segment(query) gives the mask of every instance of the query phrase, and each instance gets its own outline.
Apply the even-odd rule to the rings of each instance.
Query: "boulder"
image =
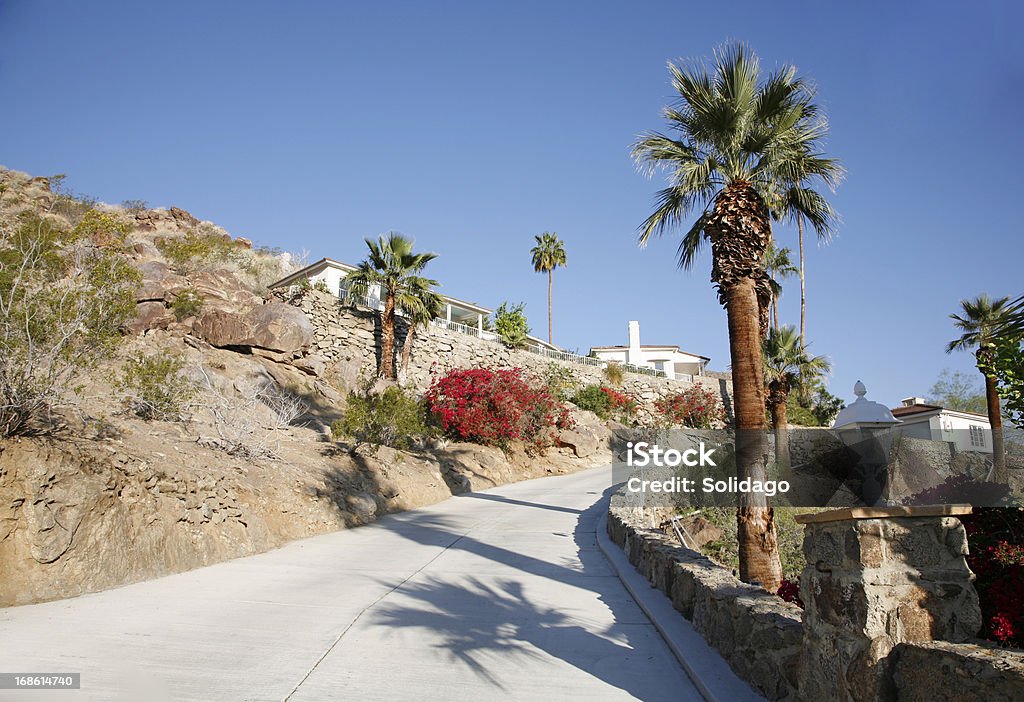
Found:
[[[229,309],[244,309],[258,304],[262,299],[245,287],[233,271],[226,269],[218,269],[211,271],[203,271],[192,277],[192,285],[204,301],[204,305]]]
[[[172,272],[165,263],[158,261],[150,261],[140,265],[139,269],[143,278],[141,287],[136,295],[137,302],[172,300],[182,288],[188,287],[183,277]]]
[[[313,327],[308,317],[298,308],[280,302],[273,302],[250,309],[243,314],[214,309],[204,312],[194,326],[193,334],[217,347],[256,347],[285,353],[298,351],[310,345],[313,340]]]
[[[153,329],[165,329],[175,321],[174,315],[166,308],[163,302],[155,301],[148,301],[137,304],[135,319],[128,324],[128,329],[134,333],[141,333]]]
[[[292,365],[301,370],[317,377],[323,377],[326,371],[326,359],[322,356],[318,354],[313,354],[292,361]]]

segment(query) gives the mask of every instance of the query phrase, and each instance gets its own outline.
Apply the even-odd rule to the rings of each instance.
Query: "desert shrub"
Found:
[[[201,225],[182,236],[176,237],[158,237],[155,242],[158,249],[172,267],[180,273],[188,273],[208,264],[227,261],[238,252],[240,247],[228,236],[210,226]]]
[[[139,214],[148,210],[149,209],[148,204],[146,201],[138,199],[128,199],[121,202],[121,207],[131,214]]]
[[[171,307],[177,321],[181,321],[187,318],[197,316],[204,304],[204,300],[200,293],[194,287],[189,287],[182,290],[172,302]]]
[[[108,356],[121,335],[120,328],[135,314],[135,292],[142,276],[118,251],[97,246],[79,230],[68,231],[51,219],[25,213],[16,220],[0,222],[0,436],[45,431],[54,428],[52,410],[68,401],[67,391],[81,371]]]
[[[74,230],[75,235],[91,242],[95,245],[120,249],[124,245],[126,236],[130,226],[126,220],[117,213],[103,212],[93,209],[84,213]]]
[[[404,449],[410,448],[415,437],[429,437],[436,433],[436,428],[429,424],[424,402],[407,394],[400,388],[391,386],[379,394],[369,395],[350,393],[347,399],[343,417],[331,424],[332,435],[337,439],[349,439],[358,442]]]
[[[972,515],[961,517],[967,534],[970,554],[966,561],[976,577],[974,585],[979,595],[983,622],[981,636],[1008,646],[1024,648],[1024,512],[1019,508],[979,508]]]
[[[195,397],[197,390],[195,383],[181,375],[186,360],[179,354],[162,351],[150,355],[138,354],[128,359],[123,365],[121,377],[116,387],[124,393],[123,400],[128,409],[138,417],[148,420],[181,421],[186,419],[189,403]]]
[[[590,385],[581,389],[571,398],[571,402],[582,409],[590,411],[603,420],[612,419],[627,420],[636,414],[638,403],[629,395],[601,385]]]
[[[319,291],[327,293],[331,292],[325,280],[319,279],[321,280],[317,280],[313,286],[313,289]]]
[[[79,193],[75,193],[66,187],[64,183],[66,174],[58,174],[49,177],[51,189],[56,195],[52,207],[52,212],[64,218],[73,226],[78,225],[87,213],[94,210],[98,202],[97,198]]]
[[[524,348],[527,344],[530,331],[525,313],[525,303],[519,303],[514,305],[506,301],[502,303],[494,313],[494,330],[505,344],[512,348]]]
[[[616,386],[621,386],[625,378],[625,371],[622,365],[618,363],[611,362],[606,365],[604,369],[604,374],[608,382]]]
[[[556,363],[549,363],[543,375],[543,381],[553,396],[561,402],[567,402],[579,387],[580,381],[578,376],[572,369]]]
[[[695,385],[683,391],[663,397],[655,402],[655,409],[667,425],[707,429],[716,427],[725,421],[725,412],[719,394],[700,385]]]
[[[514,441],[520,441],[537,450],[554,444],[556,430],[572,426],[571,417],[542,381],[527,378],[521,369],[456,369],[434,380],[425,396],[428,410],[437,416],[443,429],[455,438],[485,444],[505,447]]]

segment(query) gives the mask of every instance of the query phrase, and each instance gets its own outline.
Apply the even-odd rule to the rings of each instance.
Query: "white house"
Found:
[[[322,282],[330,293],[347,299],[347,291],[344,286],[344,279],[349,272],[356,270],[356,266],[327,258],[323,258],[270,284],[271,289],[301,284],[303,280],[312,285]],[[444,316],[435,320],[435,324],[492,341],[497,341],[497,335],[484,330],[484,319],[494,311],[477,304],[439,293],[445,304]],[[379,285],[372,285],[365,298],[353,301],[371,309],[383,310],[382,294]],[[535,337],[529,336],[531,344],[553,352],[559,352],[560,348]]]
[[[678,345],[641,345],[639,321],[628,321],[628,345],[591,347],[589,355],[607,362],[621,363],[662,372],[668,377],[688,381],[690,377],[702,375],[710,358],[680,350]]]
[[[957,451],[964,452],[969,451],[987,453],[992,453],[992,435],[990,423],[986,415],[970,412],[952,410],[929,404],[923,398],[915,397],[901,399],[901,406],[892,409],[893,416],[903,422],[900,426],[901,433],[905,436],[953,443]]]

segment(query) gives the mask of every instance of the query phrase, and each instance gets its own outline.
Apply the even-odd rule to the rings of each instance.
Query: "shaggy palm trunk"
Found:
[[[548,296],[549,329],[549,344],[553,344],[553,308],[552,299],[553,277],[553,269],[549,269]]]
[[[806,346],[805,324],[806,314],[805,273],[804,244],[802,221],[802,217],[798,215],[797,218],[798,232],[799,254],[800,263],[799,267],[800,281],[800,294],[801,298],[800,313],[800,334],[801,350],[805,350]]]
[[[773,326],[775,331],[779,331],[779,320],[778,297],[773,295],[772,306],[773,304]]]
[[[788,438],[788,389],[777,381],[770,384],[768,390],[768,405],[771,415],[775,441],[775,460],[780,471],[788,472],[790,461]]]
[[[394,295],[389,291],[386,295],[385,304],[381,320],[381,358],[378,376],[382,378],[395,379],[394,364],[395,314],[395,304]]]
[[[995,380],[986,374],[985,381],[987,408],[992,434],[993,464],[993,480],[1003,484],[1009,484],[1009,474],[1006,466],[1003,431],[999,398]]]
[[[402,346],[401,357],[400,372],[403,378],[407,376],[411,358],[411,354],[416,327],[415,324],[410,323]]]
[[[748,182],[732,182],[720,193],[705,228],[712,243],[713,262],[712,279],[719,287],[719,297],[727,312],[736,426],[736,453],[737,475],[739,479],[766,480],[769,448],[766,434],[764,373],[762,357],[762,339],[767,330],[771,290],[768,277],[761,266],[764,253],[771,239],[770,214],[763,200]],[[774,593],[781,583],[782,575],[773,512],[764,493],[739,493],[737,516],[737,530],[740,579],[749,583],[756,583]]]

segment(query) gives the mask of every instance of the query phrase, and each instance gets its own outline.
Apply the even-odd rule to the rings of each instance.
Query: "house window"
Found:
[[[970,425],[970,441],[972,447],[985,447],[985,433],[983,427],[978,425]]]

